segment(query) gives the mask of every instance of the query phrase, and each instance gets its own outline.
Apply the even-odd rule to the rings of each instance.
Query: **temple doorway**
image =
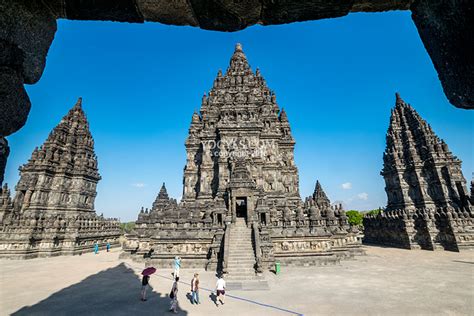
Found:
[[[236,200],[236,217],[246,218],[247,216],[247,198],[245,197],[237,197]]]

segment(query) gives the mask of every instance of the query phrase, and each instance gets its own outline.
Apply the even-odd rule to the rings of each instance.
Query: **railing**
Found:
[[[226,226],[224,233],[223,244],[223,252],[222,271],[223,273],[227,273],[227,269],[229,257],[230,235],[231,223],[227,223]]]
[[[258,227],[258,223],[254,221],[252,224],[252,228],[255,246],[256,265],[256,269],[259,273],[263,272],[262,265],[262,253],[260,244],[261,244],[259,231]]]

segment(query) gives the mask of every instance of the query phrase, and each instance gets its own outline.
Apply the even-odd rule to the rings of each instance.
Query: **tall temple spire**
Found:
[[[165,261],[179,253],[185,256],[191,265],[206,263],[206,268],[218,268],[232,278],[234,271],[223,254],[230,250],[228,241],[230,237],[227,228],[230,223],[236,227],[253,227],[261,237],[256,239],[260,241],[250,256],[257,258],[248,264],[251,275],[273,265],[275,252],[282,261],[286,258],[296,262],[308,262],[306,257],[323,258],[322,253],[332,255],[333,249],[342,254],[346,245],[351,244],[351,252],[357,240],[356,235],[348,230],[347,220],[342,210],[332,211],[329,202],[319,183],[315,194],[319,207],[309,198],[304,206],[299,191],[298,171],[294,159],[294,145],[286,112],[277,105],[275,93],[269,89],[259,71],[253,74],[240,44],[237,43],[225,74],[218,72],[210,91],[197,102],[201,101],[200,116],[194,112],[186,143],[186,164],[183,171],[183,195],[179,204],[172,199],[168,200],[163,186],[150,212],[141,211],[138,217],[135,234],[124,247],[125,251],[137,256]],[[324,247],[286,247],[285,242],[294,243],[295,239],[298,243],[312,243],[316,240],[323,240]],[[312,216],[308,217],[310,205],[313,209]]]
[[[94,141],[89,129],[89,124],[85,114],[82,108],[82,98],[79,98],[75,104],[61,120],[57,126],[53,129],[42,146],[34,150],[29,161],[19,169],[23,172],[48,169],[72,174],[81,174],[86,175],[96,181],[100,180],[100,176],[98,172],[97,159],[94,150]]]
[[[0,226],[6,221],[14,234],[0,234],[0,256],[6,256],[26,258],[64,254],[71,255],[90,251],[96,241],[101,247],[108,243],[113,246],[118,244],[120,233],[118,220],[105,218],[95,213],[94,204],[97,193],[96,189],[100,176],[98,172],[97,159],[94,150],[94,143],[86,116],[82,108],[82,97],[75,104],[54,128],[41,146],[34,149],[28,162],[20,167],[20,179],[15,188],[15,197],[11,202],[9,190],[5,187],[0,190]],[[5,227],[0,227],[0,231],[6,232]]]
[[[251,180],[270,191],[283,191],[296,200],[299,195],[297,169],[293,160],[295,143],[291,133],[287,115],[285,111],[281,111],[277,103],[275,93],[269,89],[263,77],[253,72],[244,53],[241,45],[237,44],[231,57],[229,65],[224,75],[218,72],[210,92],[202,98],[199,119],[194,113],[186,142],[187,158],[184,175],[183,200],[192,201],[197,197],[204,200],[223,196],[231,180],[233,171],[231,167],[238,155],[248,156],[254,154],[260,155],[263,161],[270,162],[272,166],[259,174],[254,171],[251,175]],[[266,154],[267,148],[259,149],[251,145],[259,138],[278,145]],[[286,180],[282,184],[272,179],[284,173]],[[243,166],[249,170],[254,168],[250,163]],[[225,144],[222,146],[202,146],[208,144]],[[267,179],[257,181],[257,177]],[[238,170],[242,166],[237,162]],[[284,166],[283,171],[278,166]]]
[[[413,107],[405,102],[397,92],[394,110],[393,108],[391,116],[386,138],[386,149],[383,157],[384,165],[381,173],[386,180],[386,189],[388,197],[387,209],[406,208],[414,208],[432,206],[444,206],[451,205],[457,209],[466,203],[460,201],[466,199],[460,196],[466,195],[465,189],[459,189],[465,186],[466,182],[460,170],[461,161],[453,156],[445,142],[435,135],[431,127],[416,111]]]
[[[97,158],[94,151],[94,143],[86,116],[82,108],[82,100],[81,97],[61,120],[57,126],[53,129],[44,143],[34,150],[29,161],[20,168],[20,179],[17,185],[17,190],[21,193],[14,199],[19,200],[23,199],[21,207],[27,210],[32,204],[39,208],[56,207],[61,204],[66,209],[70,209],[86,211],[93,211],[97,182],[101,179],[98,170]],[[74,181],[74,187],[81,188],[82,192],[77,189],[69,191],[69,181]],[[56,198],[45,199],[45,191]],[[36,181],[40,183],[39,187],[35,185]],[[56,185],[56,183],[62,183],[61,187]],[[55,182],[53,179],[62,179]],[[21,194],[26,194],[22,199]]]

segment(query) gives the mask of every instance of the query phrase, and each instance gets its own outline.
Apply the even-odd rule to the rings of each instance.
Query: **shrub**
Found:
[[[122,233],[129,233],[133,230],[135,226],[135,222],[128,222],[126,223],[122,223],[120,224]]]
[[[363,222],[363,214],[356,210],[351,210],[346,212],[346,216],[348,217],[348,221],[351,226],[361,226]]]

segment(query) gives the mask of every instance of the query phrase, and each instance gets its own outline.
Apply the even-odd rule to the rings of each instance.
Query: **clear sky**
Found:
[[[464,176],[470,181],[473,168],[473,132],[474,113],[456,108],[448,103],[429,57],[424,48],[408,11],[371,14],[352,14],[342,18],[267,27],[255,26],[236,33],[225,33],[201,30],[196,28],[166,26],[155,23],[137,24],[101,22],[58,21],[58,30],[49,52],[45,71],[38,84],[26,87],[33,105],[26,126],[9,138],[11,149],[5,180],[13,187],[18,180],[18,167],[28,160],[34,147],[41,144],[53,128],[81,96],[95,142],[102,179],[99,183],[96,211],[110,217],[119,217],[124,221],[135,220],[141,206],[150,207],[158,192],[162,182],[166,182],[170,196],[180,199],[182,191],[182,174],[185,163],[185,140],[193,111],[199,109],[203,91],[209,91],[219,68],[226,70],[236,42],[241,43],[253,69],[259,67],[270,88],[276,92],[278,104],[287,111],[296,145],[295,158],[300,173],[300,191],[303,198],[311,193],[318,178],[332,201],[343,201],[347,209],[367,210],[386,205],[383,177],[379,176],[391,108],[394,104],[396,91],[430,123],[437,134],[446,141],[455,155],[462,159]]]

